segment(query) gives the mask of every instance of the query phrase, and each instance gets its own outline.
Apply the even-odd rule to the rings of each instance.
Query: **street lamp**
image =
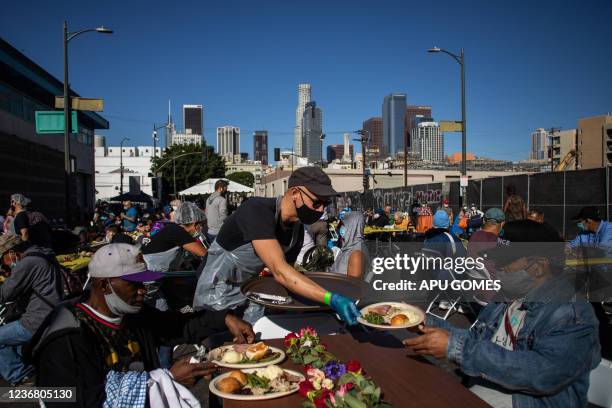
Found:
[[[362,129],[353,132],[362,136],[358,139],[354,139],[352,140],[361,142],[362,158],[362,167],[364,194],[368,189],[369,185],[368,180],[366,173],[366,149],[365,145],[369,142],[370,138],[370,131]]]
[[[427,50],[430,53],[445,53],[453,58],[461,67],[461,110],[462,120],[461,118],[462,126],[462,151],[461,172],[461,176],[463,177],[467,176],[466,156],[466,121],[465,98],[465,69],[464,50],[462,47],[459,55],[447,51],[438,47],[434,47]],[[465,187],[461,187],[462,207],[466,205],[466,200]]]
[[[320,137],[321,145],[321,168],[325,167],[324,166],[323,151],[323,142],[326,136],[324,133],[321,133]]]
[[[83,29],[72,33],[68,32],[68,28],[67,21],[64,20],[63,29],[64,72],[64,82],[63,86],[64,102],[64,122],[65,128],[64,132],[65,168],[65,198],[66,222],[70,224],[70,213],[71,209],[70,200],[70,176],[71,172],[70,153],[70,134],[72,129],[71,118],[71,103],[69,87],[68,70],[68,45],[69,41],[81,34],[88,32],[96,32],[104,34],[111,34],[113,31],[103,26],[92,29]]]
[[[123,180],[124,174],[123,161],[123,143],[126,141],[131,140],[128,138],[123,138],[121,142],[120,143],[120,195],[124,194],[123,193]]]

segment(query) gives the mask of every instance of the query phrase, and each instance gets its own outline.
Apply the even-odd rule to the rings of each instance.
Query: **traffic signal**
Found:
[[[278,162],[281,160],[280,152],[280,148],[274,148],[274,159],[277,163]]]

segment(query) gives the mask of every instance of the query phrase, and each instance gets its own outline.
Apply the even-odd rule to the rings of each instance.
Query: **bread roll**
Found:
[[[247,383],[247,375],[241,371],[237,370],[230,372],[229,378],[233,378],[237,380],[243,388]]]
[[[251,360],[255,360],[256,361],[262,359],[266,354],[268,350],[268,346],[263,343],[264,342],[259,342],[255,344],[248,347],[246,353],[247,358]]]
[[[405,325],[409,323],[409,320],[407,316],[403,314],[397,314],[391,319],[390,324],[392,326],[400,326]]]
[[[235,393],[242,389],[241,383],[235,378],[231,377],[226,377],[216,382],[216,386],[221,392],[228,393]]]

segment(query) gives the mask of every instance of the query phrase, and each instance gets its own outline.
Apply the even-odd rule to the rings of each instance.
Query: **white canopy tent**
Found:
[[[214,186],[217,181],[222,179],[216,178],[210,178],[196,185],[184,190],[179,192],[179,196],[194,195],[200,195],[211,194],[215,191]],[[253,188],[248,187],[244,185],[229,180],[228,192],[236,192],[253,193]]]

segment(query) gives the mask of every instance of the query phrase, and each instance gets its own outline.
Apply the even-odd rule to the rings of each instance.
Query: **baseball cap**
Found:
[[[109,244],[102,247],[96,252],[88,266],[90,277],[97,278],[111,278],[118,277],[128,281],[137,282],[145,282],[158,280],[162,277],[162,273],[147,270],[146,266],[140,257],[140,252],[139,248],[133,245],[121,243]]]
[[[579,213],[570,220],[575,221],[583,219],[601,219],[601,216],[598,209],[596,207],[590,206],[586,206],[588,207],[583,207]]]
[[[448,215],[446,211],[442,210],[438,210],[434,215],[433,219],[433,223],[434,227],[439,228],[448,228],[450,223],[450,220]]]
[[[11,234],[2,234],[4,235],[0,235],[0,255],[2,255],[14,248],[22,242],[21,238],[19,236]]]
[[[302,186],[306,188],[318,197],[328,197],[340,195],[332,188],[330,177],[318,167],[310,166],[300,168],[294,171],[289,178],[288,183],[288,188]]]
[[[525,257],[541,256],[558,260],[564,258],[564,250],[565,244],[556,230],[551,226],[530,220],[519,220],[509,222],[504,225],[504,233],[495,248],[485,251],[487,257],[491,259],[499,266],[503,266],[515,260]]]
[[[494,220],[498,223],[505,221],[505,215],[503,211],[501,209],[497,208],[490,208],[485,212],[484,217],[485,220]]]

